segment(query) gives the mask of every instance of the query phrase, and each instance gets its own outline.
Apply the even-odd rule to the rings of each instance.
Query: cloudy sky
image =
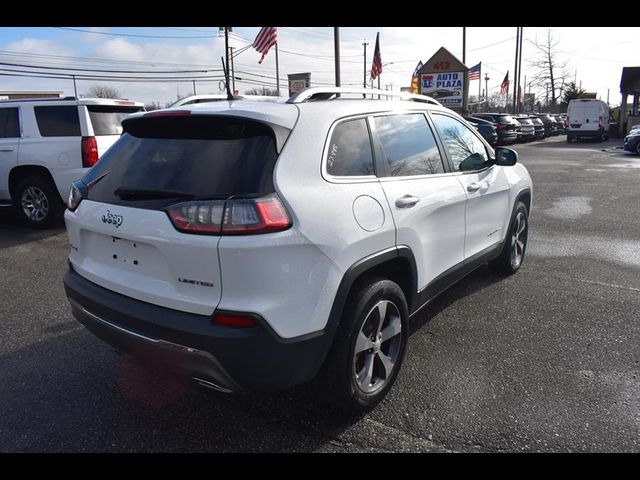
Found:
[[[105,83],[118,89],[123,97],[141,101],[166,103],[193,92],[193,82],[171,80],[176,75],[201,77],[196,82],[196,93],[219,93],[221,57],[224,53],[224,39],[219,37],[217,27],[76,27],[66,28],[42,27],[34,28],[0,27],[0,90],[61,90],[66,95],[73,95],[73,81],[58,77],[61,67],[75,69],[64,72],[107,77],[122,77],[115,80],[78,80],[79,95],[95,83]],[[381,86],[396,89],[409,85],[411,75],[418,61],[425,61],[442,45],[462,59],[462,27],[340,27],[342,85],[362,85],[364,68],[362,42],[368,42],[366,69],[370,70],[376,33],[380,32],[382,67]],[[553,27],[552,34],[558,41],[558,60],[568,62],[569,79],[582,83],[582,87],[606,100],[608,88],[610,104],[620,104],[619,86],[622,66],[639,66],[640,29],[631,27]],[[287,73],[311,72],[312,85],[334,84],[333,27],[278,27],[278,37],[281,85],[285,92]],[[482,62],[482,76],[489,75],[489,93],[496,92],[508,69],[513,80],[516,27],[467,27],[467,66]],[[237,55],[234,62],[237,77],[236,88],[242,92],[258,85],[275,86],[275,56],[273,48],[262,64],[257,64],[261,54],[250,48]],[[547,27],[524,27],[522,82],[534,78],[535,72],[527,63],[537,52],[531,42],[546,38]],[[261,27],[234,27],[230,45],[237,50],[252,43]],[[135,81],[127,77],[160,75],[163,81]],[[24,71],[39,71],[58,78],[28,78]],[[478,81],[472,81],[469,93],[478,93]]]

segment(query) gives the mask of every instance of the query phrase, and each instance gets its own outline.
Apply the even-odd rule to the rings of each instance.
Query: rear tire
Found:
[[[375,278],[355,287],[348,300],[332,346],[322,370],[316,380],[326,398],[337,406],[356,411],[368,410],[377,404],[384,398],[395,382],[404,358],[408,336],[408,309],[406,299],[402,290],[396,283],[386,279]]]
[[[523,263],[526,249],[528,234],[528,211],[526,205],[522,202],[516,202],[509,225],[509,229],[500,255],[489,263],[490,267],[494,272],[508,275],[516,273]]]
[[[61,224],[63,219],[64,207],[57,190],[50,180],[41,176],[34,176],[26,178],[19,182],[15,189],[14,200],[14,205],[18,215],[25,224],[33,228],[43,229],[53,227]]]

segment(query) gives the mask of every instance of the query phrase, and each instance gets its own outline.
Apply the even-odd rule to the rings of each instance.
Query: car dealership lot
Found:
[[[514,147],[533,177],[534,189],[529,244],[523,268],[511,278],[500,278],[482,267],[441,296],[413,319],[407,357],[394,389],[383,403],[362,417],[312,403],[309,389],[267,395],[227,396],[191,386],[182,378],[151,373],[98,340],[72,318],[62,285],[68,247],[65,230],[31,231],[20,226],[9,211],[0,210],[0,316],[3,334],[0,341],[0,451],[560,451],[638,451],[640,447],[640,224],[636,213],[640,199],[640,158],[615,149],[621,142],[567,144],[563,136]]]

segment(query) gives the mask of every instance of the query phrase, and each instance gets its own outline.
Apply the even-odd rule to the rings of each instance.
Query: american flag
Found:
[[[468,79],[469,81],[474,80],[480,80],[481,70],[481,62],[469,69],[468,75]]]
[[[373,80],[377,78],[382,72],[382,65],[379,44],[379,31],[376,37],[376,41],[373,60],[371,70],[371,79]]]
[[[509,73],[508,70],[503,81],[501,85],[501,94],[505,94],[507,92],[509,83],[508,77]]]
[[[253,43],[253,47],[260,53],[262,53],[262,57],[259,61],[260,65],[271,47],[277,43],[277,27],[262,27],[262,28],[255,39]]]

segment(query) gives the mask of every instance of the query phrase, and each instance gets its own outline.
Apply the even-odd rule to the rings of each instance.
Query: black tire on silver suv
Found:
[[[528,211],[526,205],[520,201],[515,205],[509,225],[509,227],[502,251],[497,258],[489,262],[489,265],[492,270],[498,273],[512,274],[518,271],[523,262],[526,249],[528,234]]]
[[[408,309],[405,296],[401,288],[391,280],[375,278],[357,287],[350,296],[324,368],[319,377],[321,386],[329,400],[341,407],[360,411],[369,409],[381,401],[395,382],[404,357],[408,335]]]
[[[64,206],[61,201],[57,190],[50,180],[41,176],[34,176],[26,178],[19,182],[15,189],[14,196],[14,204],[17,212],[22,221],[28,225],[35,228],[48,228],[60,224],[62,221],[64,210]]]

